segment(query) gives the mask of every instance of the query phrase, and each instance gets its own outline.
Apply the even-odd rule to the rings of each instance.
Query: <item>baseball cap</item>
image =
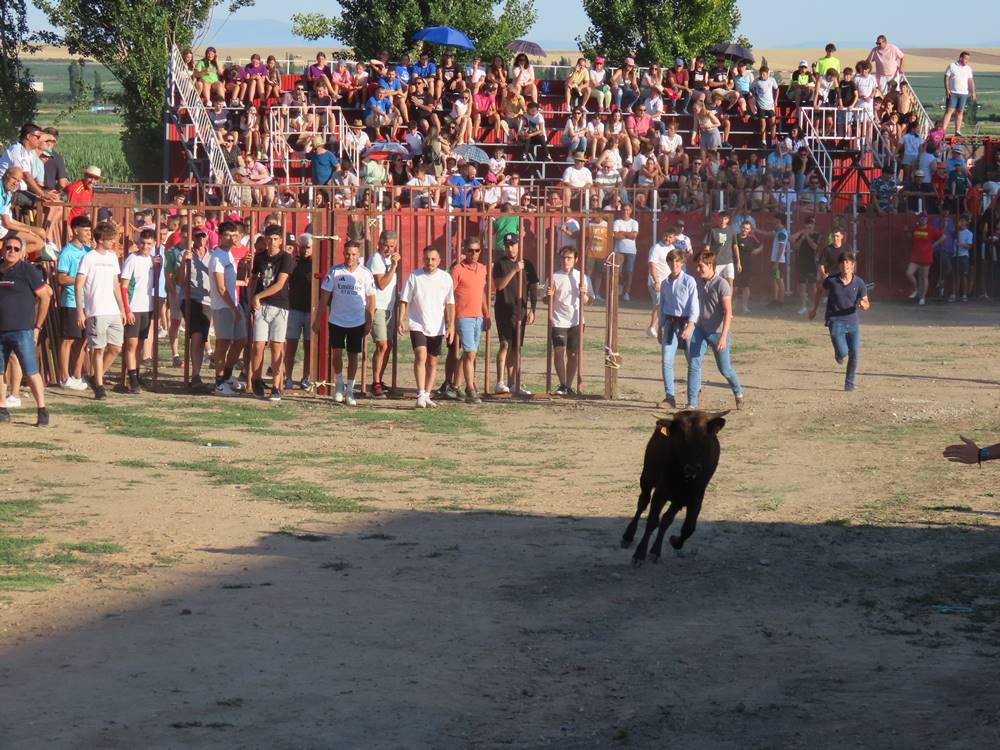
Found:
[[[510,245],[517,244],[519,241],[518,235],[513,233],[509,233],[503,236],[503,243],[506,245]]]
[[[683,57],[678,57],[674,59],[674,64],[678,66],[682,66],[684,65],[684,61]]]
[[[624,61],[626,65],[634,66],[635,64],[635,59],[632,57],[626,57]]]
[[[309,245],[312,241],[312,237],[311,233],[303,233],[298,236],[297,241],[298,245],[303,246]]]
[[[926,211],[922,211],[918,214],[917,218],[922,220],[926,220],[930,217]]]
[[[199,235],[203,236],[207,236],[207,231],[203,228],[194,228],[192,231],[192,236],[195,236]]]
[[[801,67],[808,67],[809,65],[808,61],[804,60],[800,60],[798,66]]]
[[[606,59],[602,56],[597,56],[595,59],[595,63],[604,63]]]

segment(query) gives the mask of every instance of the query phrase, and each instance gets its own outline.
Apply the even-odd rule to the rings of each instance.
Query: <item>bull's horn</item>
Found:
[[[730,413],[731,410],[728,409],[723,411],[711,413],[708,414],[708,421],[719,418],[723,417]]]
[[[669,427],[672,423],[675,415],[671,414],[665,417],[657,419],[656,424],[659,426],[665,426]]]

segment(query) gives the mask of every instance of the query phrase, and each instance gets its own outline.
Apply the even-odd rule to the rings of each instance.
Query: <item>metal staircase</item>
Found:
[[[222,149],[205,107],[194,86],[192,78],[177,47],[172,46],[168,70],[168,113],[182,135],[182,142],[194,174],[203,186],[214,185],[220,186],[226,203],[237,206],[240,202],[241,192],[223,155]],[[203,174],[200,166],[199,147],[203,150],[207,160],[209,174]],[[189,122],[183,122],[176,110],[178,106],[183,109]],[[184,138],[185,131],[189,132],[190,137]]]
[[[826,189],[830,189],[833,183],[835,162],[829,151],[824,143],[824,139],[829,139],[825,132],[822,108],[799,107],[799,125],[811,158],[816,165]],[[817,113],[821,120],[818,125],[816,121]]]

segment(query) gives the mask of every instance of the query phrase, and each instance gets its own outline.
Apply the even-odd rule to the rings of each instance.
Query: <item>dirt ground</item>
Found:
[[[645,337],[646,313],[638,307],[622,312],[622,401],[462,404],[419,413],[405,400],[348,409],[307,397],[268,403],[173,395],[112,396],[105,407],[77,394],[52,394],[53,428],[43,433],[28,426],[30,408],[0,431],[0,748],[570,748],[585,747],[962,749],[1000,747],[1000,546],[1000,465],[950,465],[939,453],[961,433],[987,443],[1000,440],[997,307],[982,304],[911,306],[874,300],[864,321],[859,390],[846,394],[823,325],[762,308],[734,323],[734,363],[746,389],[746,408],[730,414],[721,435],[722,457],[695,535],[682,553],[634,569],[618,540],[634,508],[641,457],[661,393],[656,343]],[[600,312],[590,313],[587,391],[599,392]],[[733,399],[709,362],[703,407],[730,408]],[[528,341],[527,381],[542,384],[540,327]]]

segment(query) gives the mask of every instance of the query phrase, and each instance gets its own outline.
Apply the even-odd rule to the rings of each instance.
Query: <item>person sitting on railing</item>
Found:
[[[413,79],[411,71],[412,66],[409,54],[404,52],[400,57],[399,62],[393,66],[396,73],[396,77],[402,82],[404,89],[409,86]]]
[[[677,57],[674,61],[674,66],[665,73],[665,81],[667,88],[664,92],[672,103],[674,112],[686,112],[690,99],[692,90],[689,84],[690,80],[690,71],[686,68],[683,57]]]
[[[617,143],[617,147],[625,163],[631,163],[633,154],[631,140],[628,134],[625,120],[621,111],[616,109],[612,113],[606,123],[604,123],[604,138],[608,141],[615,137]]]
[[[336,115],[332,108],[335,105],[333,99],[325,82],[317,82],[315,89],[315,94],[312,100],[312,112],[315,119],[315,130],[326,133],[333,131],[336,127]]]
[[[537,161],[551,161],[548,148],[545,119],[538,106],[537,102],[528,103],[527,112],[522,116],[523,124],[521,130],[521,136],[524,143],[524,156],[526,160]]]
[[[513,87],[509,87],[506,95],[503,99],[501,106],[501,116],[500,125],[503,135],[504,142],[515,142],[518,138],[523,116],[527,110],[527,104],[524,96],[520,93],[514,91]]]
[[[699,56],[693,59],[690,75],[690,84],[692,90],[687,110],[689,113],[696,102],[704,100],[708,94],[710,77],[709,72],[705,67],[705,62],[703,57]]]
[[[630,139],[633,153],[639,153],[642,143],[646,140],[652,128],[652,120],[647,111],[644,103],[640,102],[633,107],[633,113],[628,116],[626,120],[626,129]]]
[[[809,62],[803,59],[799,61],[798,68],[790,75],[790,84],[787,91],[788,98],[796,109],[804,104],[814,100],[816,91],[816,78],[814,72],[810,70]]]
[[[746,121],[747,115],[757,115],[756,99],[750,91],[756,75],[748,67],[746,61],[740,60],[729,73],[730,88],[738,96],[736,107],[739,114]]]
[[[238,141],[238,134],[234,132],[227,132],[219,138],[220,142],[220,149],[224,159],[231,172],[234,173],[239,167],[244,166]]]
[[[322,51],[316,54],[315,62],[306,67],[304,74],[304,80],[314,92],[318,83],[324,83],[327,87],[327,91],[332,91],[333,87],[331,79],[332,70],[328,64],[326,56]]]
[[[648,209],[652,210],[655,206],[655,196],[659,189],[665,181],[666,177],[653,153],[642,162],[643,163],[636,177],[636,186],[635,201],[637,210]]]
[[[193,74],[196,80],[200,82],[200,93],[203,101],[207,104],[217,95],[225,98],[225,87],[222,82],[223,70],[218,59],[216,47],[208,47],[205,51],[203,58],[194,63]]]
[[[434,86],[432,80],[429,85],[425,79],[414,76],[409,87],[408,100],[409,112],[412,118],[412,122],[416,123],[419,128],[418,132],[427,133],[431,126],[440,128],[440,120],[435,111],[435,101],[433,95],[428,89],[428,85]]]
[[[404,188],[409,181],[411,174],[408,161],[404,161],[402,154],[393,154],[389,160],[388,167],[389,183],[392,187],[391,190],[392,207],[398,208],[402,205],[402,200],[404,192]]]
[[[467,209],[481,206],[482,192],[480,188],[482,182],[477,175],[477,165],[470,161],[463,165],[459,174],[451,176],[448,180],[451,206],[460,209]]]
[[[330,94],[335,104],[342,103],[347,106],[355,106],[357,98],[357,92],[354,86],[354,78],[345,60],[338,59],[329,77]]]
[[[643,98],[647,98],[655,93],[661,96],[664,85],[664,79],[660,66],[654,63],[650,65],[646,72],[642,75],[640,88]]]
[[[571,69],[564,82],[565,107],[568,112],[574,107],[574,98],[580,108],[584,108],[590,97],[590,78],[586,58],[580,57],[577,61],[575,67]]]
[[[440,189],[431,189],[436,187],[440,184],[435,177],[427,172],[426,166],[421,162],[415,162],[412,171],[412,175],[406,184],[409,189],[407,192],[410,206],[414,208],[423,208],[438,207],[440,203]]]
[[[436,89],[437,64],[430,59],[429,51],[423,50],[420,54],[417,62],[410,67],[411,83],[417,78],[422,79],[427,85],[432,98],[438,98],[440,94]]]
[[[568,206],[576,195],[579,204],[582,208],[584,204],[582,195],[593,186],[593,174],[586,166],[586,155],[583,150],[578,150],[572,154],[573,164],[565,169],[561,179],[561,183],[563,187],[563,200]]]
[[[492,80],[488,80],[473,97],[473,107],[471,119],[471,132],[477,140],[481,140],[480,127],[491,123],[495,140],[499,140],[502,134],[500,114],[497,105],[497,85]]]
[[[653,89],[645,99],[643,103],[647,113],[651,121],[652,128],[658,135],[662,135],[666,129],[662,118],[666,108],[660,89]]]
[[[243,68],[244,78],[246,85],[245,97],[248,104],[251,104],[258,99],[265,100],[267,81],[267,66],[263,63],[260,55],[254,52],[251,56],[250,63]]]
[[[532,101],[538,102],[538,90],[536,82],[534,69],[525,53],[518,53],[514,58],[508,82],[508,96],[504,98],[504,105],[511,95],[530,96]]]
[[[233,106],[242,108],[244,100],[251,101],[246,97],[248,86],[246,80],[246,74],[243,67],[236,64],[230,64],[226,66],[224,74],[224,82],[227,102]]]
[[[585,152],[587,147],[588,128],[586,119],[583,114],[582,104],[573,107],[571,116],[566,121],[561,138],[561,143],[571,154],[575,152]]]
[[[661,168],[664,174],[668,174],[673,170],[685,170],[689,162],[684,146],[683,139],[678,133],[676,119],[671,119],[667,127],[666,133],[660,136],[658,146]]]
[[[614,104],[619,111],[630,112],[640,97],[639,77],[634,58],[628,56],[624,61],[624,66],[613,71],[610,82]]]
[[[244,156],[246,164],[246,175],[248,182],[252,187],[254,200],[257,205],[264,206],[272,206],[275,200],[275,189],[272,175],[265,164],[257,160],[255,154],[249,153]]]
[[[212,109],[207,112],[208,118],[215,130],[228,130],[230,122],[229,113],[226,108],[226,102],[223,96],[215,94],[212,98]]]
[[[368,99],[365,110],[365,117],[364,121],[367,126],[374,129],[376,136],[379,140],[390,140],[393,129],[398,126],[402,119],[401,113],[393,104],[392,100],[387,96],[384,88],[380,84],[376,89],[374,95]]]
[[[281,73],[277,66],[277,61],[274,55],[269,55],[266,60],[266,69],[264,86],[262,96],[262,103],[266,103],[269,99],[279,101],[282,97]]]
[[[341,144],[345,152],[354,159],[358,158],[368,150],[371,146],[371,141],[365,129],[362,121],[358,119],[354,119],[345,131],[343,135]]]
[[[194,52],[189,48],[185,48],[181,54],[183,65],[188,72],[192,80],[192,85],[200,100],[205,101],[202,93],[204,85],[195,72],[195,65]]]
[[[445,53],[442,57],[436,73],[436,100],[443,109],[449,108],[454,98],[466,89],[466,82],[463,70],[455,64],[454,56],[450,53]]]

